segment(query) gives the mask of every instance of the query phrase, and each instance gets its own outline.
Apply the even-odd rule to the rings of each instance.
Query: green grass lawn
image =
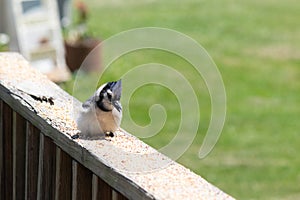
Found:
[[[154,50],[143,50],[131,53],[121,57],[105,72],[104,77],[100,82],[118,79],[128,70],[143,63],[156,62],[171,66],[181,72],[191,83],[196,91],[202,91],[196,94],[200,101],[201,119],[198,134],[192,145],[178,161],[226,192],[239,199],[300,199],[300,141],[299,136],[300,92],[300,3],[295,0],[280,1],[278,0],[254,1],[231,0],[215,1],[178,1],[161,1],[149,0],[145,1],[95,0],[87,0],[90,10],[89,26],[95,36],[105,39],[118,33],[132,28],[154,26],[168,28],[181,32],[195,39],[205,48],[216,63],[223,77],[227,95],[227,118],[221,137],[214,149],[205,159],[200,160],[197,155],[210,118],[210,99],[204,83],[184,59],[166,52]],[[151,138],[143,139],[149,144],[157,148],[167,144],[177,131],[180,120],[179,104],[170,91],[162,87],[149,85],[137,90],[132,97],[129,107],[132,116],[136,123],[146,126],[150,121],[148,110],[152,104],[161,103],[167,110],[168,118],[165,126],[159,134]],[[72,92],[73,79],[62,86],[68,91]],[[124,118],[122,126],[134,134],[127,119]],[[76,97],[83,101],[89,95],[84,90]],[[88,89],[88,84],[94,85],[86,80]]]

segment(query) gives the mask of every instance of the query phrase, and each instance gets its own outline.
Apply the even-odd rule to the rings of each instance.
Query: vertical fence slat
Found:
[[[26,181],[26,186],[25,194],[26,192],[26,197],[28,200],[32,199],[36,199],[37,195],[38,172],[39,150],[39,143],[40,131],[30,123],[27,123],[27,141],[26,148],[27,146],[26,155]]]
[[[0,199],[4,199],[4,190],[5,192],[4,183],[4,158],[3,154],[4,150],[3,135],[4,135],[3,122],[3,102],[0,98]]]
[[[14,113],[15,117],[14,118],[14,166],[14,194],[16,199],[24,199],[25,191],[25,169],[26,141],[26,121],[22,116],[17,113]]]
[[[112,199],[112,188],[104,181],[98,177],[96,175],[97,181],[97,188],[96,199]]]
[[[4,133],[3,137],[4,157],[3,159],[4,163],[4,182],[5,198],[6,200],[11,199],[12,199],[13,193],[13,156],[12,135],[12,129],[13,131],[12,122],[13,112],[11,108],[5,103],[3,105],[3,133]]]
[[[93,176],[92,172],[79,163],[77,163],[76,182],[76,199],[80,200],[81,199],[92,199],[92,176]]]
[[[90,200],[97,200],[97,196],[98,186],[98,179],[96,175],[94,173],[92,176],[92,199]]]
[[[56,163],[55,165],[56,159],[56,146],[50,138],[45,136],[44,139],[43,159],[42,181],[41,184],[41,199],[47,200],[48,199],[54,199],[55,195],[55,173]]]
[[[37,187],[37,195],[36,199],[41,199],[41,195],[42,191],[41,190],[42,184],[43,168],[43,164],[44,158],[43,160],[44,144],[44,136],[45,135],[41,134],[39,136],[39,151],[38,166],[38,170]]]
[[[77,165],[78,163],[74,160],[72,160],[72,200],[76,200],[77,184]]]
[[[56,174],[56,200],[71,200],[72,196],[72,159],[69,155],[59,148],[56,149],[57,153]]]

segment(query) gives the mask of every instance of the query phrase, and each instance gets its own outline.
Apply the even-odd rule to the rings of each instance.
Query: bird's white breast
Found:
[[[76,121],[77,121],[77,125],[79,130],[80,130],[82,135],[91,136],[99,135],[103,134],[107,132],[115,132],[119,127],[121,122],[122,114],[114,108],[113,110],[109,112],[105,112],[93,106],[86,109],[84,109],[80,112],[79,116]]]

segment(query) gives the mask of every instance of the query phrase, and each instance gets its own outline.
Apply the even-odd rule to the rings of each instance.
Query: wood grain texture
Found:
[[[56,147],[52,140],[48,137],[44,137],[43,159],[42,173],[41,186],[41,191],[40,198],[46,200],[50,200],[54,199],[55,195],[55,182],[56,156]]]
[[[112,188],[104,181],[98,177],[96,176],[97,181],[97,185],[96,198],[94,199],[112,199]]]
[[[37,188],[38,178],[39,150],[40,130],[36,128],[36,127],[29,123],[27,123],[27,134],[26,155],[26,185],[25,196],[28,200],[37,198]]]
[[[16,199],[24,199],[25,191],[25,169],[26,149],[26,120],[22,116],[17,113],[15,113],[14,122],[14,138],[15,136],[14,143],[14,147],[15,151],[14,154],[15,158],[14,159],[14,185],[15,189],[14,190],[14,194]]]
[[[56,174],[56,200],[71,200],[72,196],[72,158],[66,153],[59,148],[57,148],[57,153]]]
[[[3,128],[3,102],[0,98],[0,199],[4,199],[5,190],[4,183],[4,151],[3,137],[4,133]]]
[[[4,188],[5,186],[4,193],[5,193],[4,198],[7,199],[12,199],[13,195],[13,156],[12,133],[13,129],[12,122],[13,112],[11,108],[5,102],[3,105],[3,127],[4,135],[3,139],[4,145],[3,143],[4,151],[4,179]]]
[[[77,171],[76,190],[76,199],[80,200],[87,199],[92,199],[92,176],[93,176],[92,172],[85,167],[78,163],[77,166]]]

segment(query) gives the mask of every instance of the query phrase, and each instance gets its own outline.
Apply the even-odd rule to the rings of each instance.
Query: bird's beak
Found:
[[[122,84],[121,79],[117,81],[112,83],[110,88],[113,94],[113,101],[120,101],[122,90]]]

